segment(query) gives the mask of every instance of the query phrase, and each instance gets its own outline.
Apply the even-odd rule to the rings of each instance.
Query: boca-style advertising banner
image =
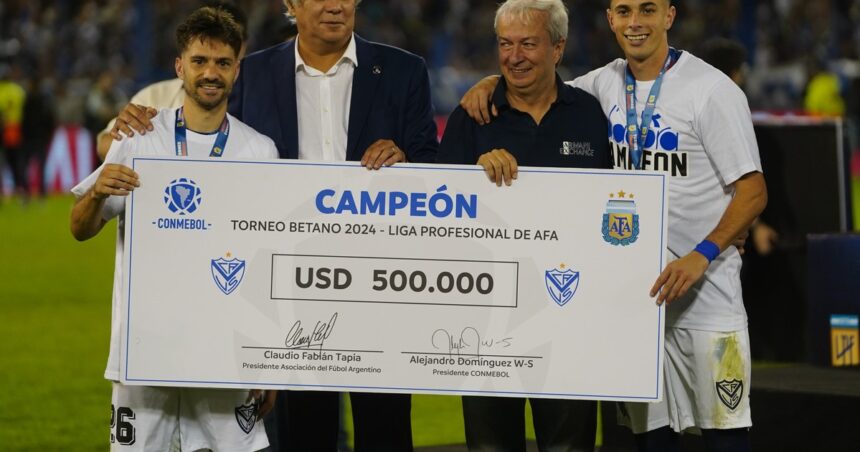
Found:
[[[656,401],[662,398],[663,312],[647,294],[665,261],[667,194],[665,177],[656,173],[522,167],[512,186],[496,187],[477,166],[398,165],[373,172],[351,163],[203,160],[172,158],[134,158],[133,165],[143,184],[127,199],[121,373],[124,384],[175,386],[459,394],[638,401]]]

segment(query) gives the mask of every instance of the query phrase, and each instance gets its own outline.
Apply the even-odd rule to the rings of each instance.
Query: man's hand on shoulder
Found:
[[[460,105],[472,119],[482,125],[488,124],[492,117],[498,116],[498,112],[496,106],[491,103],[493,93],[501,78],[498,76],[494,75],[485,77],[468,90],[460,100]]]
[[[518,176],[518,167],[516,158],[505,149],[494,149],[485,153],[480,156],[477,163],[483,167],[488,178],[498,186],[501,186],[503,181],[509,187]]]
[[[708,259],[697,251],[693,251],[685,256],[678,259],[668,264],[659,276],[652,287],[650,293],[651,298],[657,296],[657,304],[670,303],[686,294],[689,289],[702,277],[709,265]]]
[[[373,169],[377,170],[384,166],[390,166],[396,163],[406,161],[406,155],[392,140],[384,139],[380,139],[373,143],[365,152],[361,160],[361,165],[369,169]]]
[[[153,131],[151,120],[158,112],[155,108],[130,103],[119,113],[114,126],[110,133],[111,137],[117,141],[122,140],[125,136],[129,137],[134,136],[135,131],[143,135],[148,131]]]
[[[157,110],[153,108],[135,104],[129,103],[113,121],[113,125],[109,131],[105,130],[100,132],[97,137],[97,153],[101,161],[104,161],[114,140],[120,141],[126,136],[133,136],[135,129],[144,135],[147,130],[153,130],[150,119],[157,114]]]

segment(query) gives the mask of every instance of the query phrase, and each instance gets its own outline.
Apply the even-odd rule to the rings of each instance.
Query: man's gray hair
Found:
[[[525,23],[529,23],[531,19],[530,14],[534,11],[541,11],[547,13],[547,20],[546,27],[551,39],[552,44],[556,44],[561,40],[567,38],[568,32],[568,10],[561,0],[508,0],[499,6],[496,13],[494,24],[494,28],[497,32],[500,18],[504,16],[513,16]],[[287,1],[300,1],[298,0],[284,0]]]
[[[285,7],[290,7],[290,6],[294,8],[303,3],[304,0],[283,0]],[[289,12],[289,8],[286,9],[285,15],[291,23],[295,24],[296,21],[294,16]],[[355,0],[356,6],[361,3],[361,0]]]

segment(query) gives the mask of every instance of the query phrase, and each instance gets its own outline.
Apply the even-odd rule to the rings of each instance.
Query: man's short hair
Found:
[[[673,2],[673,0],[663,0],[666,1],[668,4],[668,6],[672,6]],[[613,0],[607,0],[607,6],[608,8],[611,7],[611,4]]]
[[[226,0],[202,0],[200,7],[210,7],[218,9],[222,9],[231,15],[236,22],[240,27],[243,41],[248,41],[248,23],[247,16],[243,10],[238,5],[232,1]]]
[[[497,32],[500,18],[504,16],[513,16],[525,23],[529,23],[531,19],[531,13],[535,11],[547,12],[547,18],[546,27],[551,39],[552,44],[556,44],[563,39],[566,39],[568,34],[568,12],[566,7],[561,0],[507,0],[497,8],[494,24],[494,28]]]
[[[228,44],[238,56],[242,43],[242,33],[241,28],[230,13],[221,8],[203,7],[191,13],[179,26],[176,31],[176,42],[179,53],[183,53],[194,39],[219,41]]]
[[[303,3],[305,0],[283,0],[284,5],[288,8],[285,12],[285,15],[291,23],[296,23],[295,18],[289,11],[288,7],[292,6],[294,8]],[[356,6],[361,3],[361,0],[355,0]]]

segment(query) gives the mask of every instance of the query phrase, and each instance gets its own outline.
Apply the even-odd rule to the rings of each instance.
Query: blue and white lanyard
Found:
[[[628,64],[626,68],[626,81],[625,85],[627,109],[627,140],[632,161],[635,169],[641,169],[642,157],[650,125],[659,95],[664,74],[677,61],[681,54],[677,49],[670,48],[665,62],[657,78],[652,85],[641,119],[641,124],[637,124],[636,105],[636,81],[630,69]]]
[[[181,106],[176,112],[175,132],[176,146],[176,156],[188,156],[188,148],[183,108]],[[226,114],[218,130],[218,134],[211,150],[209,157],[221,157],[224,151],[230,128],[229,123]]]

